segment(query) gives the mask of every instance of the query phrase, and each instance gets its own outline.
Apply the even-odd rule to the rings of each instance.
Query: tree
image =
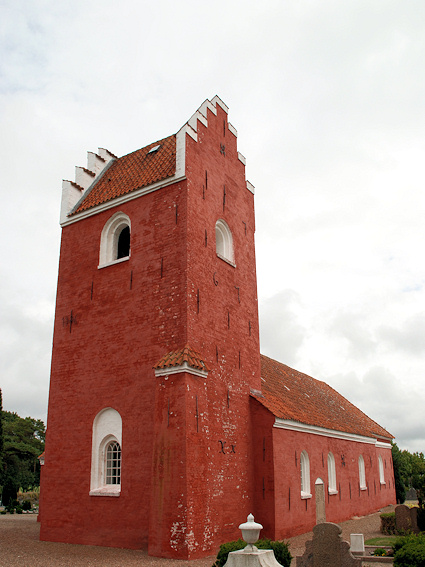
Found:
[[[13,412],[2,411],[3,423],[3,442],[4,446],[1,484],[21,487],[25,490],[33,486],[39,485],[40,471],[40,465],[37,457],[44,451],[45,431],[45,427],[43,422],[30,417],[22,418],[17,414]]]
[[[2,416],[3,412],[2,405],[2,392],[0,388],[0,474],[3,469],[3,453],[4,449],[3,436],[3,421]],[[0,477],[0,482],[1,480],[1,475]]]
[[[406,495],[406,489],[409,484],[409,460],[398,447],[396,443],[392,443],[392,456],[394,471],[395,488],[396,492],[396,497],[397,503],[402,504],[404,503]]]

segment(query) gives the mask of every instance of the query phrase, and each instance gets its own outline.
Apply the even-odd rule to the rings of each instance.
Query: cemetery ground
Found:
[[[94,546],[87,546],[39,541],[39,533],[40,525],[37,521],[37,516],[32,514],[15,515],[0,515],[0,567],[7,567],[183,567],[212,567],[216,556],[191,561],[187,561],[157,558],[148,556],[145,551],[120,549]],[[354,519],[341,523],[343,540],[350,541],[350,533],[363,533],[365,540],[381,536],[380,529],[380,512],[371,515]],[[312,539],[312,532],[289,539],[291,553],[294,558],[302,555],[305,548],[305,542]],[[369,563],[366,558],[362,564],[378,567],[389,564]],[[389,506],[383,511],[392,511],[395,507]],[[291,563],[295,565],[295,558]]]

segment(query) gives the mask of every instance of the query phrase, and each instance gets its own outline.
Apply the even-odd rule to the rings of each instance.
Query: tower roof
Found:
[[[90,187],[71,213],[73,215],[127,194],[152,184],[163,180],[174,175],[176,170],[176,135],[174,134],[112,161],[110,166],[106,168],[103,173],[91,188]]]
[[[293,421],[308,425],[367,437],[382,438],[388,441],[393,436],[332,388],[324,382],[313,378],[261,354],[262,393],[251,394],[277,418]]]

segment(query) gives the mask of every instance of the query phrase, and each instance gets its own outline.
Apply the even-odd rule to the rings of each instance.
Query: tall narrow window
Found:
[[[219,219],[216,224],[215,230],[216,240],[216,252],[219,257],[233,264],[234,260],[233,241],[232,234],[227,224],[223,219]]]
[[[385,482],[384,467],[382,458],[379,454],[378,460],[379,470],[380,484],[385,484]]]
[[[335,463],[335,459],[332,453],[330,452],[329,452],[327,460],[328,470],[328,490],[329,494],[336,494],[337,492],[336,473]]]
[[[106,464],[105,462],[106,470],[106,485],[117,485],[121,484],[121,449],[119,443],[113,441],[108,444],[106,451]]]
[[[118,261],[122,261],[130,257],[130,245],[131,225],[129,217],[122,212],[118,212],[109,219],[104,226],[101,234],[99,258],[99,267],[107,266]]]
[[[359,478],[360,488],[361,490],[365,490],[367,489],[366,482],[365,471],[365,467],[364,460],[362,455],[360,455],[358,460],[359,472]]]
[[[105,408],[98,413],[93,422],[92,439],[92,463],[91,468],[90,491],[90,496],[114,496],[119,497],[121,488],[122,442],[122,420],[120,414],[112,408]]]
[[[309,459],[308,455],[306,451],[302,451],[300,458],[300,463],[301,485],[301,498],[309,498],[312,496],[310,492],[310,470]]]

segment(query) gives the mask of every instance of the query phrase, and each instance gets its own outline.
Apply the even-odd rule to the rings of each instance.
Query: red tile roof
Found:
[[[193,368],[208,371],[210,370],[207,364],[202,356],[188,345],[187,344],[184,348],[179,350],[168,353],[160,359],[154,367],[154,369],[161,369],[184,365],[182,363],[186,363]]]
[[[262,395],[255,393],[251,394],[276,417],[282,419],[291,420],[305,424],[368,437],[392,439],[393,436],[324,382],[313,378],[261,354]]]
[[[176,173],[176,135],[172,135],[164,139],[150,144],[143,148],[117,159],[102,174],[77,207],[70,215],[76,214],[111,200],[170,177]],[[157,150],[149,153],[155,146],[160,146]]]

